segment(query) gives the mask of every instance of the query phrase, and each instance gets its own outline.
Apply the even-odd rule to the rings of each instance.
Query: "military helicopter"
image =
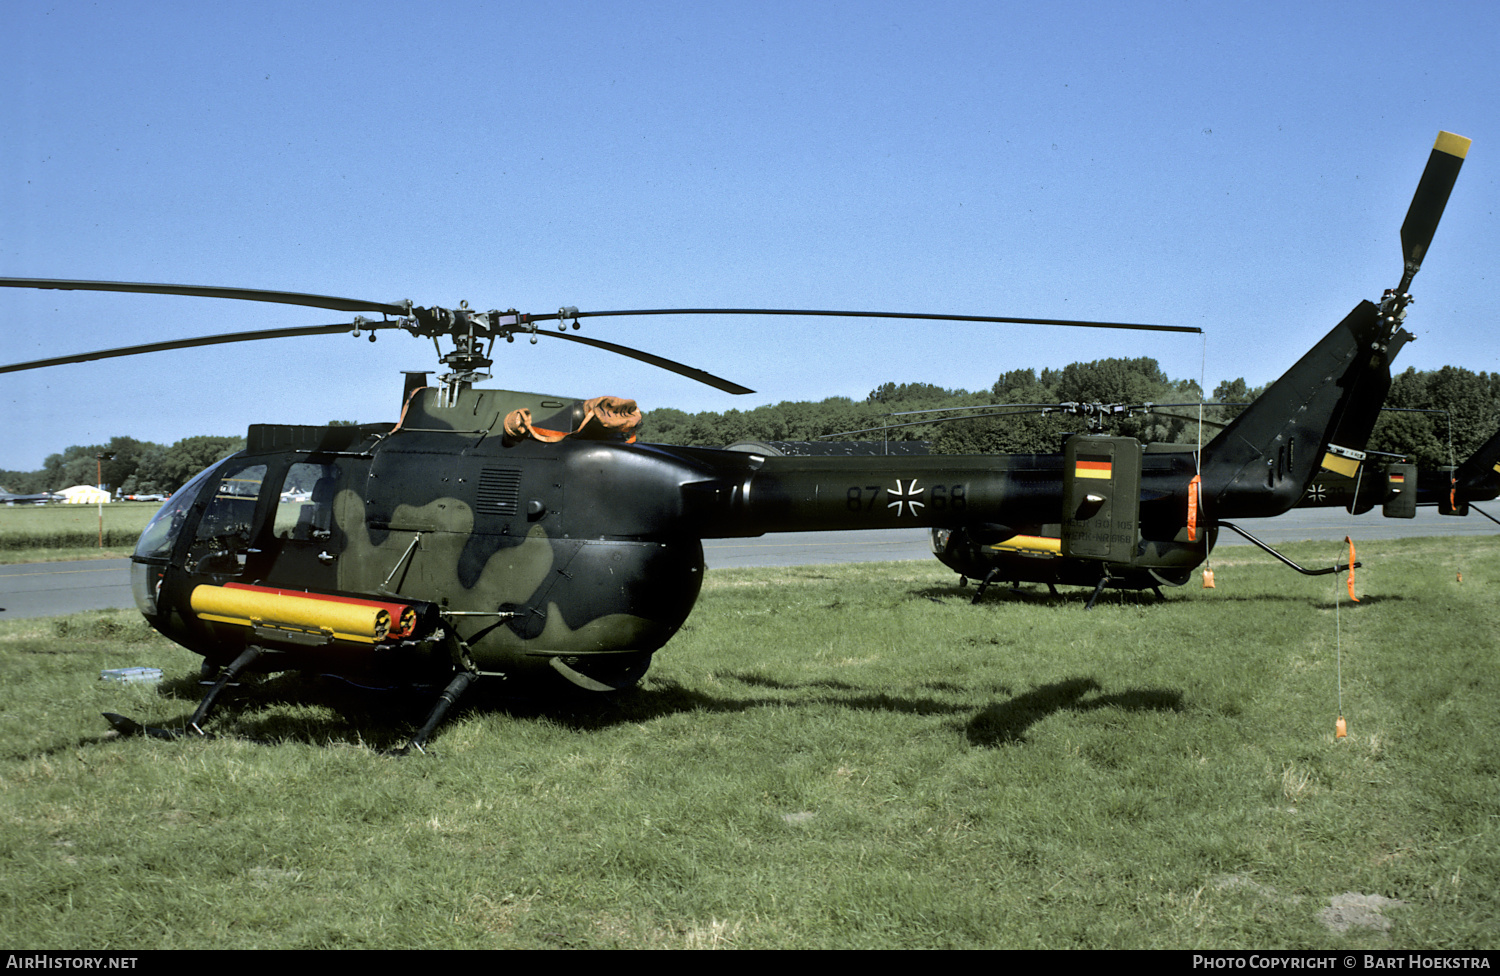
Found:
[[[741,452],[635,444],[636,403],[604,396],[593,400],[478,388],[496,339],[545,336],[582,343],[641,360],[736,394],[752,392],[737,383],[644,351],[538,326],[597,316],[689,314],[852,316],[1193,332],[1198,328],[995,316],[780,309],[670,309],[588,312],[569,307],[545,314],[436,308],[253,289],[119,282],[3,278],[0,287],[190,295],[384,313],[378,320],[181,339],[1,366],[1,373],[230,342],[395,328],[455,344],[439,361],[452,370],[430,386],[427,373],[408,373],[398,422],[357,426],[251,425],[244,451],[210,466],[177,490],[144,530],[131,558],[134,601],[153,628],[202,656],[211,686],[185,727],[198,735],[220,693],[246,671],[311,671],[378,686],[445,684],[428,720],[405,748],[420,750],[449,707],[479,676],[514,681],[561,678],[592,691],[632,687],[690,612],[703,581],[702,539],[849,525],[877,528],[910,523],[924,509],[949,522],[974,505],[997,505],[1004,485],[981,482],[996,463],[984,457],[897,471],[901,505],[875,507],[888,471],[782,468]],[[180,734],[108,715],[124,733]],[[837,500],[827,495],[827,479],[839,481]]]
[[[1078,435],[1068,438],[1062,454],[1012,456],[1010,460],[1033,484],[1046,486],[1060,503],[1019,518],[1020,506],[1008,508],[1009,519],[933,527],[932,546],[936,557],[966,580],[980,580],[975,603],[995,580],[1091,586],[1090,609],[1104,588],[1147,589],[1183,585],[1208,555],[1221,528],[1230,529],[1307,576],[1341,572],[1348,566],[1306,570],[1228,519],[1275,516],[1304,501],[1321,478],[1358,484],[1367,455],[1365,448],[1390,384],[1389,364],[1411,336],[1401,328],[1411,296],[1406,292],[1426,253],[1471,141],[1444,131],[1438,137],[1401,230],[1405,272],[1397,288],[1386,292],[1379,305],[1362,301],[1330,334],[1198,451],[1193,445],[1141,444],[1134,439]],[[1481,451],[1465,474],[1465,484],[1487,482],[1495,461]],[[1085,414],[1103,414],[1116,406],[1070,404]]]
[[[1460,464],[1441,466],[1432,470],[1422,470],[1403,456],[1393,455],[1370,471],[1352,477],[1333,471],[1320,472],[1298,507],[1341,507],[1355,515],[1367,513],[1379,503],[1384,518],[1415,518],[1419,506],[1435,507],[1441,515],[1461,517],[1476,512],[1492,521],[1500,521],[1472,504],[1500,497],[1500,430]]]
[[[778,458],[725,450],[635,443],[635,402],[477,389],[497,338],[552,336],[616,351],[736,393],[746,388],[689,366],[611,343],[538,328],[596,316],[659,314],[768,314],[912,318],[1198,332],[1189,327],[936,314],[749,309],[679,309],[531,314],[437,308],[251,289],[11,278],[0,286],[198,295],[383,314],[382,320],[355,317],[353,330],[397,329],[454,343],[437,386],[410,373],[397,423],[354,426],[251,425],[243,451],[204,470],[174,494],[145,528],[131,560],[135,602],[154,629],[202,656],[213,682],[184,729],[199,735],[219,694],[246,670],[326,672],[368,684],[444,686],[424,724],[403,749],[420,751],[453,702],[477,679],[556,678],[604,692],[633,686],[686,619],[703,583],[702,539],[826,529],[925,527],[963,531],[1055,521],[1066,507],[1078,537],[1106,536],[1102,557],[1076,549],[1075,559],[1098,560],[1119,552],[1114,522],[1131,501],[1095,477],[1094,445],[1059,456]],[[1246,412],[1203,479],[1203,504],[1237,514],[1272,514],[1296,503],[1321,458],[1366,435],[1388,381],[1389,348],[1399,345],[1407,295],[1391,294],[1379,309],[1364,302],[1305,358],[1266,402]],[[1209,534],[1178,541],[1157,528],[1186,518],[1193,457],[1151,454],[1140,487],[1144,551],[1170,568],[1202,556]],[[350,330],[343,323],[168,341],[0,367],[3,372],[219,343]],[[1430,163],[1417,197],[1446,196],[1455,172]],[[1140,457],[1140,449],[1117,445],[1113,486]],[[110,715],[122,733],[173,734]],[[1413,209],[1434,226],[1441,201]]]

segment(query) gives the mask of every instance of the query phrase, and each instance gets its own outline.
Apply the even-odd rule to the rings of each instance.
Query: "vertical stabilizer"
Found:
[[[1212,519],[1217,510],[1228,509],[1243,517],[1277,516],[1296,504],[1323,468],[1354,481],[1357,495],[1361,479],[1376,474],[1364,471],[1364,449],[1390,385],[1390,362],[1411,335],[1400,329],[1411,297],[1406,291],[1424,259],[1470,145],[1470,139],[1440,131],[1401,229],[1404,271],[1398,288],[1385,293],[1379,306],[1363,301],[1307,354],[1203,449],[1202,468],[1206,516]]]
[[[1354,310],[1204,448],[1202,467],[1206,516],[1227,507],[1243,518],[1279,515],[1296,504],[1320,470],[1325,468],[1351,478],[1360,478],[1365,447],[1390,384],[1389,363],[1408,336],[1399,329],[1389,337],[1384,319],[1376,305],[1365,301]]]
[[[1467,501],[1493,499],[1500,491],[1500,430],[1457,468],[1454,477],[1454,487],[1459,497]],[[1446,484],[1442,489],[1447,490]]]

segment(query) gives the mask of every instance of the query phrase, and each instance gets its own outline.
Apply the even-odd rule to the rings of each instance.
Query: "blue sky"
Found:
[[[0,9],[7,51],[0,63],[0,275],[224,285],[527,311],[729,306],[876,309],[1146,322],[1203,327],[1208,336],[829,319],[585,319],[583,334],[643,348],[733,379],[759,391],[738,398],[631,361],[560,342],[501,346],[490,386],[700,410],[867,393],[887,380],[986,389],[1002,371],[1117,356],[1154,356],[1172,377],[1270,381],[1361,300],[1400,280],[1399,227],[1437,132],[1447,128],[1475,141],[1420,275],[1399,367],[1500,370],[1496,346],[1500,109],[1494,53],[1500,10],[1494,3],[920,2],[92,3],[14,1]],[[49,453],[122,434],[167,443],[198,433],[241,434],[249,423],[395,419],[403,370],[435,367],[431,342],[385,332],[376,344],[342,335],[214,347],[0,376],[0,468],[36,469]],[[344,321],[344,313],[208,299],[2,289],[0,363],[196,335]]]

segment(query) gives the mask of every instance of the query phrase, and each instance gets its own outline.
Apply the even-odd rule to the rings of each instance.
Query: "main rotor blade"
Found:
[[[1056,401],[1049,403],[1034,403],[992,404],[948,407],[910,411],[894,412],[890,416],[903,416],[932,413],[998,409],[999,408],[1058,409],[1062,405]]]
[[[333,334],[352,331],[352,324],[341,324],[243,332],[145,344],[91,352],[9,365],[0,366],[0,373],[14,372],[66,364],[137,355],[177,349],[254,340]],[[380,323],[367,323],[364,328],[370,328]]]
[[[248,341],[344,333],[352,331],[353,327],[350,323],[267,330],[258,330],[144,344],[0,366],[0,373],[23,371],[60,365],[131,356],[179,349]],[[536,335],[548,336],[588,345],[645,362],[734,394],[747,394],[755,391],[704,371],[652,354],[600,340],[567,334],[538,331]],[[362,328],[371,330],[395,325],[384,323],[363,323]]]
[[[986,414],[973,414],[962,416],[947,417],[885,425],[820,435],[816,439],[823,439],[854,434],[875,432],[921,426],[930,426],[948,422],[1016,416],[1038,416],[1039,410],[1007,410]],[[892,414],[892,416],[899,416],[902,414]]]
[[[408,304],[385,303],[301,293],[227,287],[83,280],[0,278],[0,287],[127,292],[235,299],[297,305],[353,312],[369,311],[405,317],[416,311]],[[1189,333],[1202,333],[1202,329],[1193,327],[998,316],[835,310],[695,308],[580,312],[570,309],[524,317],[527,322],[574,319],[589,317],[685,315],[760,315],[846,317],[1043,325]],[[0,367],[0,373],[176,349],[252,340],[325,334],[351,329],[355,326],[334,325],[248,332],[139,345]],[[754,392],[746,387],[666,358],[600,340],[536,330],[532,335],[551,335],[637,359],[734,394]],[[360,323],[365,328],[394,327],[397,323]]]
[[[904,416],[930,413],[1007,408],[1034,408],[1060,412],[1083,412],[1077,408],[1097,407],[1102,408],[1114,408],[1145,413],[1154,412],[1157,408],[1211,406],[1245,406],[1249,404],[1232,404],[1198,401],[1178,403],[1163,403],[1145,402],[1130,404],[1107,404],[1095,402],[1071,402],[1034,403],[1005,403],[937,408],[912,411],[895,412],[890,416]]]
[[[1405,293],[1422,263],[1470,145],[1470,139],[1445,131],[1440,131],[1402,227],[1401,234],[1405,270],[1398,293]]]
[[[27,288],[50,290],[85,290],[160,294],[245,300],[296,305],[351,312],[370,311],[401,316],[412,312],[406,305],[301,293],[231,287],[86,280],[15,278],[0,278],[0,287]],[[665,315],[759,315],[852,317],[1043,325],[1173,332],[1202,334],[1203,329],[1194,327],[1019,317],[841,310],[697,308],[678,309],[624,310],[535,314],[527,317],[533,321],[542,321],[591,317]]]
[[[614,316],[713,315],[758,315],[850,317],[1042,325],[1192,333],[1202,334],[1203,329],[1195,327],[998,316],[869,311],[787,309],[744,308],[740,309],[717,308],[663,309],[579,312],[562,315],[552,314],[531,316],[536,320]]]
[[[576,342],[645,362],[733,394],[747,394],[755,391],[701,370],[649,353],[601,340],[571,334],[537,330],[534,334]]]
[[[0,278],[0,287],[27,288],[50,290],[81,290],[143,293],[233,299],[296,305],[351,312],[372,311],[395,315],[407,315],[409,310],[403,305],[300,293],[229,287],[101,281],[18,278]]]

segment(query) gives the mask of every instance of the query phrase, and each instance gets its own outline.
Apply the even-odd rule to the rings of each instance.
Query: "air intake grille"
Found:
[[[487,468],[482,471],[478,491],[478,508],[481,513],[511,516],[517,515],[521,476],[519,468]]]

